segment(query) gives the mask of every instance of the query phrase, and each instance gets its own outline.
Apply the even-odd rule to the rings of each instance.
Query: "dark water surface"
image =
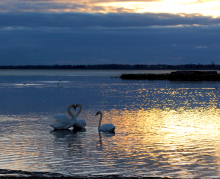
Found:
[[[44,171],[78,175],[111,175],[115,174],[127,176],[170,177],[220,177],[220,112],[218,82],[181,82],[159,81],[124,81],[119,78],[112,78],[98,75],[100,76],[0,76],[0,165],[2,169],[8,169],[32,171]],[[73,103],[82,103],[83,109],[78,118],[84,118],[87,122],[86,131],[73,132],[73,130],[55,131],[49,126],[53,121],[53,115],[62,113],[66,115],[66,107]],[[115,134],[99,133],[97,129],[99,117],[95,115],[100,109],[103,113],[103,123],[113,123],[116,127]]]

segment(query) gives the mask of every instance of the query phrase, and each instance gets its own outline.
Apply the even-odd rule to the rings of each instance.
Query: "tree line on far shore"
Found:
[[[220,65],[219,65],[212,63],[210,64],[192,64],[172,65],[160,64],[154,65],[136,64],[136,65],[116,64],[107,64],[87,65],[56,65],[58,64],[52,65],[19,65],[15,66],[13,65],[4,66],[0,66],[0,69],[73,69],[78,70],[76,69],[83,70],[220,70]]]

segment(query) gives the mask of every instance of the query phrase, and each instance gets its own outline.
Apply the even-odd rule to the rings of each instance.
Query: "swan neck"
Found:
[[[102,118],[103,115],[101,111],[100,113],[100,117],[98,129],[99,127],[100,129]]]
[[[69,105],[67,108],[67,112],[70,116],[71,118],[75,118],[72,112],[70,110],[72,106],[74,109],[74,105]]]
[[[80,108],[77,114],[76,113],[76,117],[80,114],[82,109],[82,105],[81,104],[77,104],[77,106],[81,107]]]

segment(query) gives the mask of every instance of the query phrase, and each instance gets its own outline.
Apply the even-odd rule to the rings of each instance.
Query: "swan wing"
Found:
[[[55,115],[54,118],[55,120],[50,126],[54,128],[55,129],[67,129],[72,126],[74,125],[75,121],[76,120],[70,120],[66,115],[62,114],[57,114],[59,115]]]
[[[54,128],[55,129],[67,129],[71,127],[75,124],[75,120],[74,119],[69,122],[70,123],[65,123],[61,122],[56,119],[50,126]]]
[[[65,115],[63,114],[59,114],[54,116],[53,116],[55,120],[59,121],[60,122],[65,124],[69,124],[70,123],[70,119]]]
[[[55,129],[65,129],[63,128],[67,125],[66,124],[59,122],[55,122],[49,126],[53,127]]]

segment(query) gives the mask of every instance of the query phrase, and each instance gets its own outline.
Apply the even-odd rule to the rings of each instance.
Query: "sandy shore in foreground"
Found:
[[[139,179],[160,178],[162,177],[134,177],[115,175],[110,175],[102,176],[96,175],[80,176],[72,174],[73,175],[64,175],[59,173],[41,172],[31,172],[19,170],[12,170],[4,169],[0,169],[0,178],[9,179],[15,178],[18,179],[25,178],[23,179],[34,178],[32,179],[36,178],[40,179],[47,178],[59,179],[63,178],[68,179]]]

